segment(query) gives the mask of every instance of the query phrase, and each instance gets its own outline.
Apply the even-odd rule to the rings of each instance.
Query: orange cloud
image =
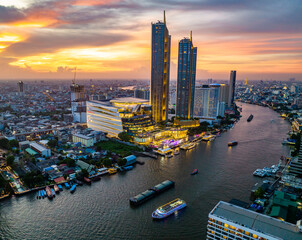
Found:
[[[121,1],[119,0],[76,0],[74,3],[74,5],[83,6],[95,6],[108,4],[117,3]]]

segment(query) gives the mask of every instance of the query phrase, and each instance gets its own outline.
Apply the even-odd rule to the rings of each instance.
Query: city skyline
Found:
[[[169,29],[172,36],[171,45],[171,80],[175,80],[177,73],[177,47],[178,41],[187,35],[188,27],[194,31],[194,45],[198,47],[197,72],[197,79],[228,79],[229,69],[236,69],[238,73],[237,79],[263,79],[286,80],[290,78],[302,79],[301,60],[301,7],[298,1],[242,1],[233,0],[228,2],[218,1],[191,1],[184,3],[172,0],[167,3],[134,1],[88,1],[72,0],[61,2],[56,0],[40,2],[29,0],[23,1],[15,0],[13,1],[0,1],[0,65],[3,70],[0,74],[0,79],[68,79],[72,78],[72,71],[77,66],[79,79],[89,78],[100,79],[149,79],[151,74],[151,64],[150,23],[162,18],[162,10],[166,9]]]

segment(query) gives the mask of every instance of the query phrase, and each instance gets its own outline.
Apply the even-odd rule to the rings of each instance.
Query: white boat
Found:
[[[162,206],[155,210],[152,214],[152,218],[157,219],[161,219],[165,218],[169,216],[175,212],[181,209],[186,207],[186,203],[185,201],[178,198]]]
[[[193,148],[197,145],[194,143],[187,143],[189,144],[185,144],[180,147],[180,148],[184,150],[188,150]]]

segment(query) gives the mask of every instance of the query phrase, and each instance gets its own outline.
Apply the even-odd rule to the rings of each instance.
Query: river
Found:
[[[131,171],[110,176],[104,176],[100,182],[96,182],[89,186],[79,186],[74,194],[64,190],[51,201],[47,199],[37,200],[34,193],[19,197],[15,197],[0,202],[0,239],[7,239],[149,239],[205,239],[208,214],[215,205],[221,200],[228,201],[233,198],[248,201],[251,187],[260,180],[252,175],[254,169],[277,164],[280,156],[288,154],[288,147],[280,145],[290,128],[289,123],[281,118],[278,114],[268,108],[252,105],[239,103],[243,109],[241,120],[231,129],[213,142],[203,142],[193,149],[168,159],[160,159],[140,158],[140,160],[145,161],[145,165],[138,165]],[[136,208],[130,207],[128,199],[133,196],[167,179],[175,181],[175,187]],[[153,221],[150,214],[159,206],[178,197],[184,199],[187,203],[187,208],[172,216],[162,221]],[[239,141],[238,145],[232,148],[228,147],[227,143],[234,140]],[[190,172],[195,168],[199,168],[199,174],[191,177]],[[250,114],[254,114],[254,118],[249,124],[246,120]]]

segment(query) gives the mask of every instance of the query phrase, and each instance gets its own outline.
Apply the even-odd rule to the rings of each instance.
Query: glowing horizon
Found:
[[[200,1],[191,0],[184,3],[177,0],[171,0],[166,3],[155,1],[89,0],[53,0],[42,2],[31,0],[14,0],[9,2],[0,0],[0,64],[1,68],[0,79],[36,78],[70,78],[72,69],[78,66],[78,73],[81,78],[150,79],[151,23],[162,19],[162,9],[166,9],[167,26],[172,37],[171,54],[171,79],[176,79],[178,41],[184,37],[188,37],[191,29],[193,33],[193,44],[198,48],[197,71],[197,79],[218,78],[228,79],[230,70],[237,69],[239,79],[249,78],[286,80],[291,77],[302,80],[302,27],[301,4],[295,0],[291,1],[277,0],[271,3],[258,0],[252,1],[245,0],[219,1],[204,0]]]

